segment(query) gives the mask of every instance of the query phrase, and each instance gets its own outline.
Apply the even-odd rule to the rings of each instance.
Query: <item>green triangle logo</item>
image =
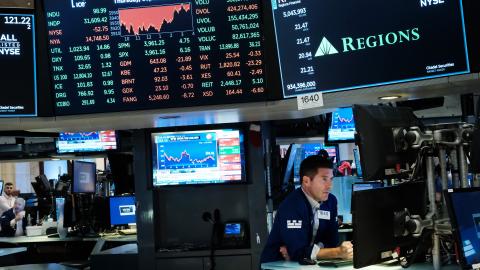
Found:
[[[328,55],[337,54],[338,52],[328,40],[324,37],[323,38],[317,51],[315,55],[315,57],[319,57],[321,56]]]

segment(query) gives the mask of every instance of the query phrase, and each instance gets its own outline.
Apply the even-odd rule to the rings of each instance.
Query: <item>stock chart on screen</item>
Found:
[[[342,108],[336,110],[332,113],[330,125],[328,131],[328,142],[343,141],[354,140],[355,132],[355,125],[352,108]]]
[[[243,139],[239,130],[211,130],[207,131],[152,133],[153,176],[153,186],[173,185],[204,184],[232,182],[244,181],[244,168]]]
[[[50,59],[56,114],[61,115],[194,106],[212,104],[226,104],[240,102],[261,101],[266,99],[263,61],[260,0],[224,1],[203,0],[187,1],[159,0],[116,0],[106,1],[84,0],[45,1]]]

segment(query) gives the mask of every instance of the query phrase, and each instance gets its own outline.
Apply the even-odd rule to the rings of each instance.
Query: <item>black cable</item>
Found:
[[[424,231],[419,242],[415,248],[415,250],[411,256],[399,258],[400,263],[402,267],[403,268],[407,268],[409,267],[415,262],[417,258],[420,254],[423,249],[422,248],[426,245],[425,242],[427,239],[431,239],[431,237],[433,233],[432,231]]]

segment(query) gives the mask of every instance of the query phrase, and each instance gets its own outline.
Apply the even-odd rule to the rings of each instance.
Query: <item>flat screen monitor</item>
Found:
[[[117,149],[117,140],[115,131],[111,130],[107,130],[105,131],[84,132],[76,133],[69,133],[67,132],[59,134],[59,138],[56,145],[58,153],[88,152],[100,152]]]
[[[96,163],[91,162],[87,162],[74,160],[73,163],[73,180],[72,193],[95,193],[96,179]]]
[[[2,96],[0,100],[0,117],[24,117],[37,115],[37,82],[36,68],[35,17],[31,14],[22,14],[6,13],[0,12],[0,80],[2,84]]]
[[[300,165],[303,160],[309,156],[313,155],[317,155],[322,148],[327,151],[334,164],[337,162],[337,150],[336,146],[326,146],[322,143],[308,143],[304,144],[297,144],[297,149],[295,153],[295,157],[293,167],[294,165],[294,182],[300,182]]]
[[[3,195],[4,181],[2,180],[0,180],[0,196]]]
[[[355,123],[352,108],[340,108],[331,113],[328,117],[328,128],[325,139],[326,143],[334,143],[349,142],[353,142],[355,137]]]
[[[447,1],[405,0],[388,1],[378,0],[359,1],[355,0],[337,1],[315,0],[307,1],[278,1],[270,1],[273,14],[276,41],[284,98],[317,91],[330,92],[368,87],[468,73],[470,72],[464,23],[462,1],[458,0]]]
[[[480,188],[472,188],[468,189],[449,189],[445,191],[446,202],[448,208],[454,236],[457,242],[457,247],[459,250],[459,258],[463,269],[476,269],[480,264]]]
[[[262,0],[226,1],[207,1],[150,0],[134,1],[115,0],[103,1],[69,0],[44,0],[52,76],[56,115],[63,115],[185,107],[213,104],[227,104],[243,102],[266,101],[266,91],[264,73],[262,19],[261,12]]]
[[[407,208],[411,214],[424,217],[426,213],[426,188],[424,182],[411,182],[395,186],[365,190],[353,192],[352,199],[353,235],[353,242],[355,243],[354,262],[354,267],[359,268],[379,263],[393,259],[394,252],[399,248],[401,252],[400,256],[405,255],[417,246],[420,238],[416,238],[410,235],[395,237],[395,230],[397,226],[394,221],[396,212],[402,211]]]
[[[355,162],[357,175],[360,179],[361,178],[363,177],[363,173],[361,165],[359,150],[356,147],[355,149],[353,149],[354,160]]]
[[[110,226],[115,226],[131,224],[136,223],[136,211],[135,196],[123,196],[119,197],[109,197],[110,222]]]
[[[219,129],[215,130],[206,130],[152,133],[153,186],[204,184],[227,183],[237,183],[246,181],[245,166],[244,139],[241,130],[231,129]]]
[[[395,131],[401,129],[408,130],[409,127],[417,126],[423,128],[422,124],[416,117],[410,108],[402,107],[376,106],[370,105],[354,105],[353,109],[356,126],[356,142],[360,151],[362,172],[363,179],[367,181],[382,180],[398,176],[397,166],[406,167],[405,164],[415,162],[416,154],[416,150],[404,150],[401,141],[397,140]]]

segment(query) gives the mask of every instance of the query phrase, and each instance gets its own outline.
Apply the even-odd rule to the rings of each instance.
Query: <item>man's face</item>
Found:
[[[306,192],[313,198],[317,201],[326,201],[331,190],[333,185],[333,170],[325,168],[318,168],[316,175],[312,178],[305,176],[303,178],[303,187]]]
[[[11,196],[11,195],[13,191],[13,185],[6,185],[4,189],[5,194],[9,196]]]
[[[23,211],[25,206],[23,202],[17,200],[16,202],[15,200],[14,211],[17,213],[21,212],[22,211]]]

